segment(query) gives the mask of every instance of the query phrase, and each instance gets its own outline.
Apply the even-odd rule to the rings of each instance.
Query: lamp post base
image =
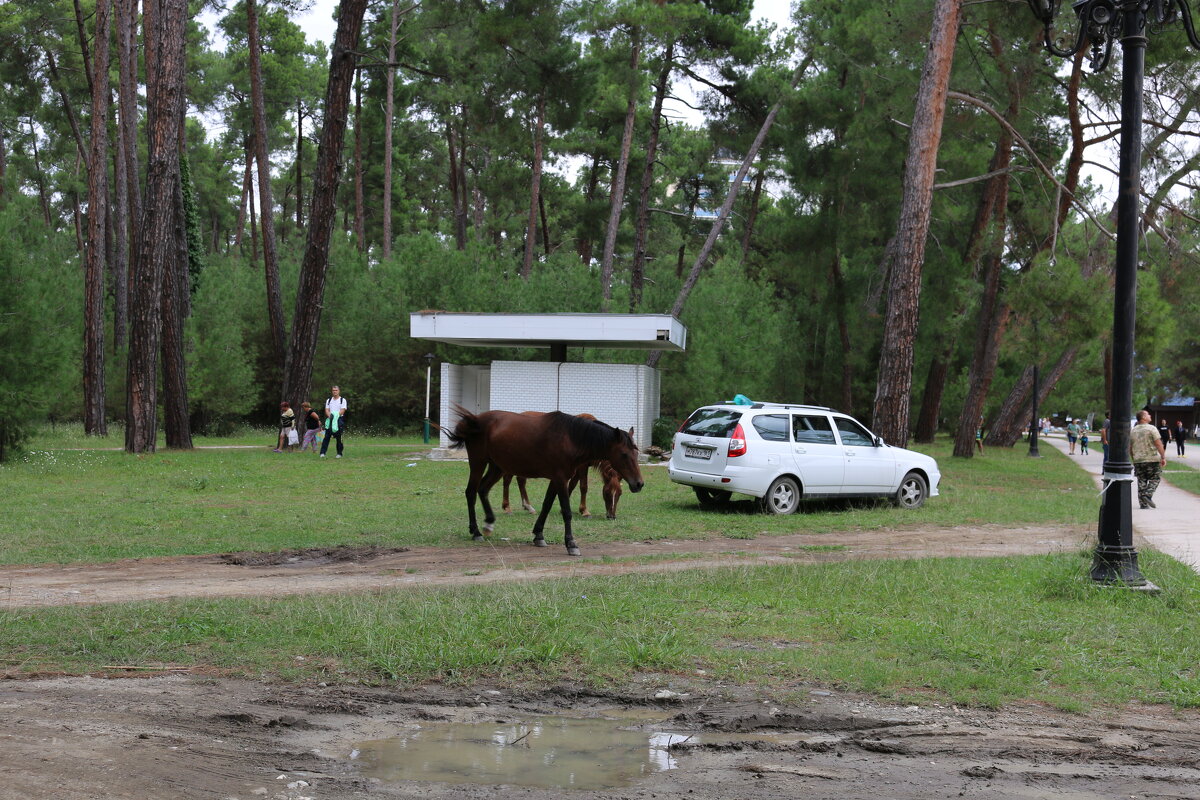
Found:
[[[1138,557],[1136,549],[1132,547],[1101,545],[1094,552],[1090,577],[1095,584],[1107,587],[1124,588],[1153,593],[1160,591],[1159,587],[1149,581],[1142,575],[1138,566]]]

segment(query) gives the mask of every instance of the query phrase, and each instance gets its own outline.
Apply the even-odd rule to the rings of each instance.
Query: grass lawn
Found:
[[[430,680],[535,685],[562,680],[617,686],[647,672],[758,685],[776,694],[821,685],[907,702],[941,701],[992,706],[1016,700],[1043,701],[1068,710],[1135,701],[1200,706],[1200,575],[1150,550],[1142,554],[1142,569],[1165,589],[1159,596],[1096,588],[1085,579],[1090,555],[877,561],[694,570],[682,573],[568,579],[471,587],[409,589],[334,596],[176,601],[43,609],[0,609],[0,660],[12,674],[112,672],[116,665],[185,668],[270,679],[409,684]],[[168,452],[138,459],[119,452],[40,449],[0,469],[10,508],[0,523],[0,561],[7,563],[100,561],[122,557],[354,544],[466,546],[463,488],[466,465],[418,460],[400,444],[350,437],[344,460],[270,453],[266,447]],[[820,532],[950,525],[1071,525],[1094,518],[1097,500],[1088,476],[1056,450],[1034,461],[1019,448],[965,460],[950,458],[948,442],[930,448],[943,470],[942,494],[914,513],[879,505],[820,504],[792,517],[769,517],[738,507],[723,513],[700,511],[690,491],[670,483],[662,467],[647,467],[645,492],[623,497],[619,521],[579,521],[580,540],[767,536],[800,530]],[[497,535],[528,536],[526,516],[502,521]]]
[[[6,488],[6,513],[0,519],[0,564],[96,562],[125,558],[348,545],[407,546],[460,546],[468,542],[464,491],[467,472],[466,462],[436,462],[417,457],[426,450],[421,443],[351,435],[346,436],[346,459],[274,453],[259,440],[259,447],[165,451],[137,458],[115,450],[54,449],[37,440],[27,455],[0,468],[0,480]],[[1061,454],[1049,449],[1044,459],[1028,459],[1021,449],[989,451],[983,458],[953,459],[947,441],[925,450],[938,459],[943,475],[940,494],[918,511],[904,512],[882,503],[826,503],[806,506],[800,514],[779,518],[756,513],[751,502],[734,502],[724,511],[700,511],[691,489],[669,482],[664,465],[644,467],[646,487],[638,496],[625,491],[616,523],[603,520],[603,503],[595,480],[589,499],[595,518],[575,520],[582,547],[593,541],[769,536],[786,533],[939,526],[1076,524],[1095,515],[1095,494],[1088,477]],[[496,536],[529,537],[532,526],[531,516],[519,513],[499,520]],[[561,520],[556,510],[547,524],[548,540],[561,543]],[[539,505],[546,482],[534,481],[530,486],[535,505]],[[499,487],[491,495],[498,512]]]

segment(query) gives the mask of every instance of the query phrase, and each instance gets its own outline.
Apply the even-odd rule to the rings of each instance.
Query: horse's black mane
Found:
[[[550,430],[562,430],[571,441],[584,452],[596,452],[604,450],[616,439],[626,439],[630,446],[634,446],[628,432],[616,428],[599,420],[587,419],[557,411],[548,413]]]

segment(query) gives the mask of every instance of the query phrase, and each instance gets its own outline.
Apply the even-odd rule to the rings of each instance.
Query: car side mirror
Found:
[[[882,437],[878,435],[874,437],[874,441],[873,443],[875,447],[881,447],[885,445],[885,443]]]

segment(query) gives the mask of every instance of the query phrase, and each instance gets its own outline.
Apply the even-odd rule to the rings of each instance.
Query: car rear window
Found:
[[[784,442],[788,441],[789,418],[787,414],[759,415],[753,418],[753,426],[761,437],[767,441],[777,441]]]
[[[733,411],[722,409],[712,409],[702,408],[694,412],[683,425],[679,432],[693,435],[724,438],[729,438],[735,427],[741,419],[742,412]]]

